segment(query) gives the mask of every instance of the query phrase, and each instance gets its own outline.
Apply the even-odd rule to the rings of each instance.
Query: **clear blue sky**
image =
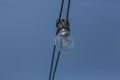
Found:
[[[56,29],[56,20],[59,13],[60,4],[61,0],[0,0],[0,80],[48,80],[49,69],[52,52],[54,40]],[[68,53],[63,53],[61,57],[59,66],[57,71],[56,80],[120,80],[120,0],[72,0],[70,14],[71,31],[75,39],[76,45],[72,51]]]

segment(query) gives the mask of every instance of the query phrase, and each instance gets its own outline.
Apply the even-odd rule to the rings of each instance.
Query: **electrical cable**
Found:
[[[50,68],[49,79],[50,80],[51,80],[51,78],[53,67],[54,60],[55,54],[55,49],[56,49],[55,45],[54,45],[52,57]]]
[[[55,66],[53,73],[52,80],[54,80],[57,68],[59,62],[60,54],[61,54],[59,50],[57,57],[57,60]]]
[[[61,40],[60,46],[60,50],[58,52],[57,59],[55,65],[55,69],[54,67],[53,73],[52,80],[54,80],[57,68],[58,65],[61,52],[60,51],[62,46],[62,42]],[[62,40],[63,40],[63,39],[62,38]]]
[[[71,0],[68,1],[68,6],[67,11],[66,20],[68,20],[70,7]]]
[[[59,17],[59,19],[61,19],[63,8],[64,4],[64,0],[62,0],[60,12]]]
[[[49,78],[48,80],[51,80],[52,73],[54,60],[55,54],[55,48],[56,50],[55,46],[56,45],[54,45],[52,57],[51,63],[50,67]],[[60,12],[59,19],[61,19],[62,12],[63,10],[64,0],[62,0]]]
[[[54,69],[53,68],[54,61],[56,48],[55,45],[54,43],[54,45],[52,57],[50,68],[49,79],[50,80],[51,80],[52,77],[52,80],[54,80],[57,68],[59,61],[60,55],[61,53],[59,49],[58,53],[57,58]],[[64,3],[64,0],[62,0],[60,12],[59,19],[60,20],[62,15]],[[72,1],[69,0],[68,2],[68,6],[67,11],[66,20],[68,21],[69,12],[70,6],[70,2]],[[62,41],[61,44],[60,49],[62,45]],[[53,70],[53,74],[52,76],[52,72]]]

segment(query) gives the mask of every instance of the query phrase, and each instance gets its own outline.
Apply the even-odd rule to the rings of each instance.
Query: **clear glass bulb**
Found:
[[[71,50],[74,46],[74,41],[72,36],[71,36],[69,31],[64,31],[64,30],[60,32],[59,32],[55,39],[55,44],[57,49],[61,51],[67,51]]]

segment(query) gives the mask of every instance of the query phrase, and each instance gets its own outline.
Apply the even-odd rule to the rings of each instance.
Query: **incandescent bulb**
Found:
[[[71,50],[74,46],[74,42],[73,38],[70,33],[69,31],[63,29],[63,30],[60,31],[57,35],[55,39],[55,44],[56,48],[60,51],[67,51]]]

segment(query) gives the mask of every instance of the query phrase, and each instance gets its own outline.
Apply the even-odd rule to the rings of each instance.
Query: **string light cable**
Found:
[[[56,26],[57,28],[55,41],[53,51],[51,63],[50,67],[49,78],[48,80],[54,80],[55,78],[56,73],[59,62],[60,57],[61,53],[61,52],[68,51],[74,47],[74,41],[70,33],[69,22],[68,18],[69,16],[69,12],[71,0],[68,0],[68,6],[67,10],[66,19],[61,19],[62,13],[63,12],[64,0],[62,0],[60,12],[59,17],[57,20]],[[55,59],[55,53],[57,48],[58,52],[56,62]],[[55,61],[55,65],[54,67],[54,63]]]

